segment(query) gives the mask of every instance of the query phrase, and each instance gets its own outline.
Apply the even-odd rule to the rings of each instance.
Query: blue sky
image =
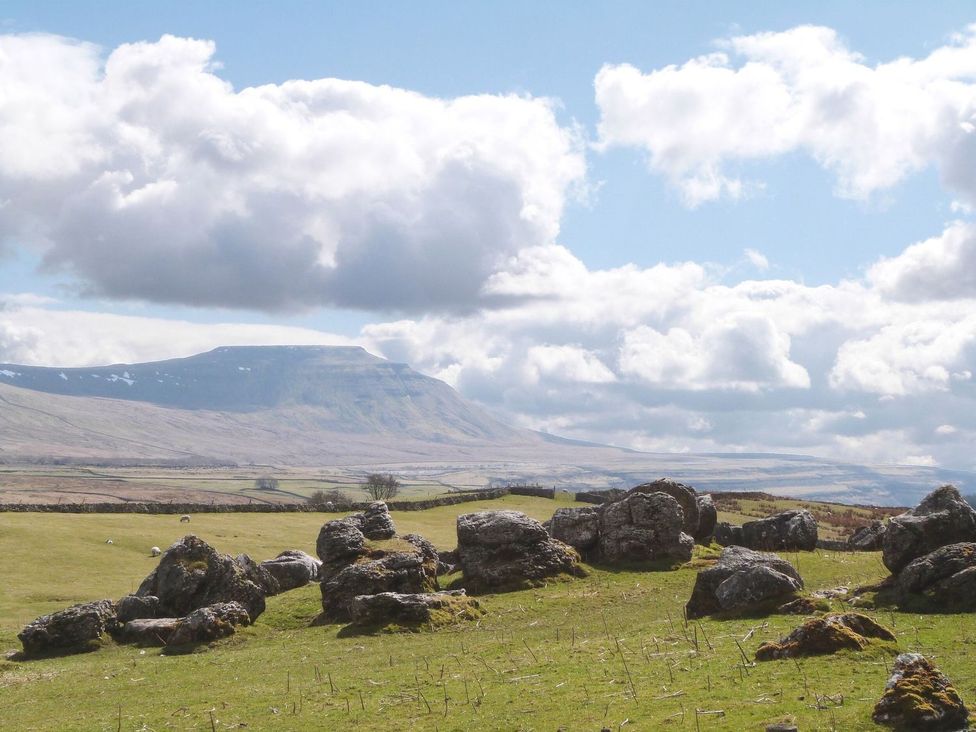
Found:
[[[106,151],[130,109],[81,132],[109,163],[78,181],[25,163],[32,188],[0,210],[0,301],[6,302],[6,337],[0,321],[0,360],[77,363],[179,355],[224,339],[356,342],[446,379],[466,395],[527,426],[649,449],[764,449],[971,466],[964,443],[972,428],[956,411],[970,398],[971,300],[964,271],[952,300],[930,292],[969,264],[969,217],[968,139],[949,139],[972,112],[966,30],[976,19],[971,3],[571,3],[69,3],[13,1],[0,8],[0,34],[31,41],[8,53],[36,60],[30,79],[11,65],[5,81],[51,86],[70,38],[96,45],[70,63],[104,63],[126,44],[146,42],[144,56],[117,65],[133,70],[149,56],[163,68],[203,52],[191,45],[163,49],[161,35],[214,41],[215,48],[198,71],[153,91],[173,95],[138,123],[163,142],[169,183],[248,202],[248,215],[170,245],[185,270],[172,263],[159,227],[203,216],[192,195],[157,219],[121,219],[117,209],[64,208],[60,180],[71,194],[90,195],[102,174],[138,176],[129,147]],[[401,196],[419,196],[412,183],[382,202],[345,193],[323,215],[290,197],[301,177],[271,166],[246,172],[273,185],[242,189],[171,167],[194,152],[181,137],[185,120],[154,123],[192,98],[186,86],[218,79],[231,83],[233,92],[213,91],[213,112],[201,112],[194,135],[228,137],[247,150],[286,127],[234,129],[234,93],[268,84],[261,103],[295,104],[286,81],[330,78],[392,87],[445,103],[490,94],[498,125],[466,131],[454,112],[416,109],[403,99],[374,99],[393,119],[383,132],[407,159],[489,143],[506,160],[433,178],[417,217]],[[327,272],[287,291],[308,240],[364,228],[361,244],[331,252],[351,273]],[[859,111],[830,134],[810,123],[805,103],[832,112],[823,84],[843,86]],[[597,324],[584,314],[640,287],[658,287],[686,306],[664,302],[640,312],[625,298]],[[376,172],[340,167],[324,152],[307,175],[320,194],[334,179]],[[562,320],[523,301],[572,299],[585,290],[595,303],[576,303],[580,317]],[[904,56],[924,78],[892,93],[890,78],[874,71]],[[278,241],[288,208],[312,218],[288,247]],[[805,49],[817,49],[824,68],[812,81],[791,66]],[[424,115],[451,140],[438,150],[424,148]],[[692,67],[701,56],[725,53],[711,82]],[[940,404],[924,430],[909,417],[926,400]],[[132,330],[167,334],[167,348],[134,338]],[[250,278],[263,271],[280,280],[266,294]],[[337,146],[368,159],[367,137]],[[124,97],[132,104],[135,85],[155,83],[132,71]],[[363,287],[363,273],[393,269],[389,279]],[[939,49],[954,49],[956,61],[920,63]],[[13,124],[29,127],[32,113],[11,105]],[[731,90],[724,111],[710,108],[711,93]],[[506,139],[501,119],[531,132]],[[609,102],[597,100],[597,75],[607,67],[604,86]],[[780,34],[786,45],[761,47],[762,34]],[[775,110],[780,93],[790,93],[793,107]],[[11,175],[7,191],[23,191],[24,178]],[[919,113],[898,99],[918,93]],[[765,73],[758,87],[746,78],[753,67]],[[78,83],[103,87],[98,70]],[[795,32],[805,24],[827,29],[818,35]],[[41,49],[37,34],[61,39]],[[937,240],[925,251],[907,249],[924,240]],[[235,331],[206,329],[217,323],[241,326]],[[512,210],[513,185],[524,208]],[[700,193],[705,178],[719,187]]]

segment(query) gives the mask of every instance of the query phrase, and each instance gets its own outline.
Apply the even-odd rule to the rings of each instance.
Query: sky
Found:
[[[434,376],[515,424],[572,437],[654,451],[803,453],[863,463],[905,463],[976,469],[971,446],[976,430],[976,15],[970,2],[919,3],[500,3],[8,2],[0,6],[0,362],[71,366],[142,361],[188,355],[222,345],[276,343],[356,344]]]

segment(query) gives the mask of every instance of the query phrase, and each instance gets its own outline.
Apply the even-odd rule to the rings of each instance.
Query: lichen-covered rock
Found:
[[[265,591],[248,577],[248,570],[235,558],[219,553],[203,540],[193,535],[187,535],[175,543],[164,552],[157,567],[144,580],[135,594],[139,596],[154,596],[159,598],[161,616],[182,617],[197,609],[218,603],[236,601],[244,607],[253,622],[265,609]]]
[[[876,704],[873,713],[873,719],[877,722],[906,732],[951,731],[968,729],[969,712],[948,678],[921,655],[916,653],[907,653],[897,656],[883,695]]]
[[[941,547],[930,553],[914,560],[901,570],[895,581],[899,602],[908,604],[921,599],[929,608],[944,612],[950,611],[967,612],[976,611],[976,543],[962,542]]]
[[[548,527],[549,532],[553,538],[571,546],[583,554],[597,547],[599,536],[599,510],[592,507],[583,508],[560,508],[555,511]]]
[[[27,625],[18,635],[25,656],[31,656],[50,653],[71,653],[88,651],[100,639],[104,633],[113,631],[117,622],[115,605],[113,601],[107,599],[74,605],[61,611],[39,617]]]
[[[475,598],[467,596],[464,589],[422,594],[403,594],[387,592],[370,595],[361,595],[353,598],[349,606],[349,612],[353,623],[360,626],[402,626],[408,629],[422,627],[438,628],[465,620],[477,620],[486,613]]]
[[[473,591],[497,591],[525,588],[547,578],[563,574],[581,576],[583,572],[579,565],[579,555],[572,547],[552,538],[540,523],[519,512],[502,510],[465,514],[457,517],[458,556],[466,587]]]
[[[886,525],[880,521],[874,521],[870,525],[859,527],[847,541],[848,547],[853,550],[862,551],[878,551],[882,549],[884,537],[886,530]]]
[[[697,494],[696,499],[698,504],[699,514],[698,529],[693,537],[697,543],[707,545],[713,537],[717,522],[717,510],[711,496],[707,494]]]
[[[286,550],[278,555],[273,559],[263,561],[260,566],[275,579],[281,592],[287,591],[304,586],[318,579],[321,562],[305,552],[298,550]]]
[[[634,490],[619,501],[601,506],[599,517],[599,549],[602,560],[606,562],[632,561],[637,562],[669,559],[684,562],[690,560],[694,544],[692,537],[683,531],[684,522],[682,508],[677,500],[669,494],[661,492],[646,493]]]
[[[718,522],[715,527],[713,534],[716,542],[723,546],[743,546],[742,527],[731,524],[727,522]]]
[[[160,616],[160,603],[159,598],[151,595],[146,596],[128,595],[120,599],[117,604],[116,611],[118,623],[123,624],[135,619],[156,618]]]
[[[144,646],[165,646],[180,622],[181,618],[136,618],[126,622],[121,629],[118,640],[123,643]]]
[[[758,550],[812,551],[816,548],[818,532],[816,520],[809,511],[792,509],[760,520],[747,522],[742,525],[742,545],[748,548]]]
[[[457,571],[460,561],[456,548],[452,550],[438,552],[438,565],[437,574],[440,575],[448,574]]]
[[[869,639],[878,639],[886,641],[896,641],[892,632],[866,615],[858,613],[844,613],[809,619],[780,641],[763,643],[756,652],[756,659],[760,661],[816,655],[830,654],[843,650],[861,651],[868,647]]]
[[[686,606],[687,617],[693,619],[720,612],[749,612],[763,610],[766,604],[772,601],[785,602],[804,586],[802,580],[793,566],[776,555],[757,552],[738,546],[731,546],[724,549],[715,565],[699,572],[690,598]]]
[[[421,535],[413,533],[401,537],[403,541],[410,543],[418,549],[423,557],[425,562],[432,566],[439,565],[439,554],[436,548],[431,542]]]
[[[366,542],[363,553],[342,567],[323,563],[323,571],[328,568],[328,574],[323,574],[321,587],[323,619],[330,621],[346,621],[349,617],[349,607],[353,597],[387,592],[406,593],[423,593],[437,590],[437,559],[425,555],[422,549],[402,538],[383,541]]]
[[[699,505],[695,490],[689,486],[673,480],[665,478],[636,486],[628,491],[628,496],[637,493],[649,494],[656,493],[664,493],[674,498],[682,509],[682,531],[693,538],[699,531]]]
[[[928,494],[915,508],[890,520],[884,535],[882,548],[884,565],[895,574],[913,560],[945,545],[963,542],[976,542],[976,512],[962,497],[954,486],[945,485]]]

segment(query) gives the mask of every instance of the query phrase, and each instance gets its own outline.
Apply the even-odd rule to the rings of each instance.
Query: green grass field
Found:
[[[684,623],[681,615],[697,570],[687,567],[663,572],[592,569],[588,578],[553,582],[538,589],[481,598],[489,614],[478,623],[416,634],[345,636],[339,626],[308,627],[320,607],[317,585],[272,598],[256,624],[204,651],[185,655],[161,655],[158,650],[108,644],[96,653],[26,662],[0,661],[0,730],[310,730],[333,729],[406,730],[762,730],[762,723],[791,717],[805,730],[875,730],[869,714],[887,679],[890,655],[879,648],[856,654],[752,665],[751,655],[762,641],[779,638],[801,621],[795,616]],[[246,552],[261,560],[289,547],[312,551],[324,514],[200,514],[182,526],[174,516],[29,514],[0,514],[0,648],[17,650],[16,631],[33,617],[80,601],[119,596],[134,589],[155,564],[147,552],[192,531],[227,553]],[[915,615],[883,611],[874,614],[897,633],[899,649],[925,652],[951,677],[966,702],[976,702],[976,619],[972,616]],[[510,497],[497,501],[394,514],[400,534],[416,530],[446,549],[454,546],[454,516],[483,508],[514,508],[544,520],[558,504],[544,499]],[[874,581],[885,575],[877,554],[819,552],[791,555],[811,590]]]

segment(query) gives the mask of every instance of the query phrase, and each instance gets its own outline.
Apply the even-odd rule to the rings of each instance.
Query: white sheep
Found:
[[[188,515],[182,515],[180,519],[180,523],[185,523],[190,521],[190,516]]]
[[[158,546],[154,546],[150,549],[150,553],[152,557],[156,557],[160,556],[161,552],[161,550]]]
[[[114,544],[113,540],[110,538],[105,541],[105,544],[110,545]]]

